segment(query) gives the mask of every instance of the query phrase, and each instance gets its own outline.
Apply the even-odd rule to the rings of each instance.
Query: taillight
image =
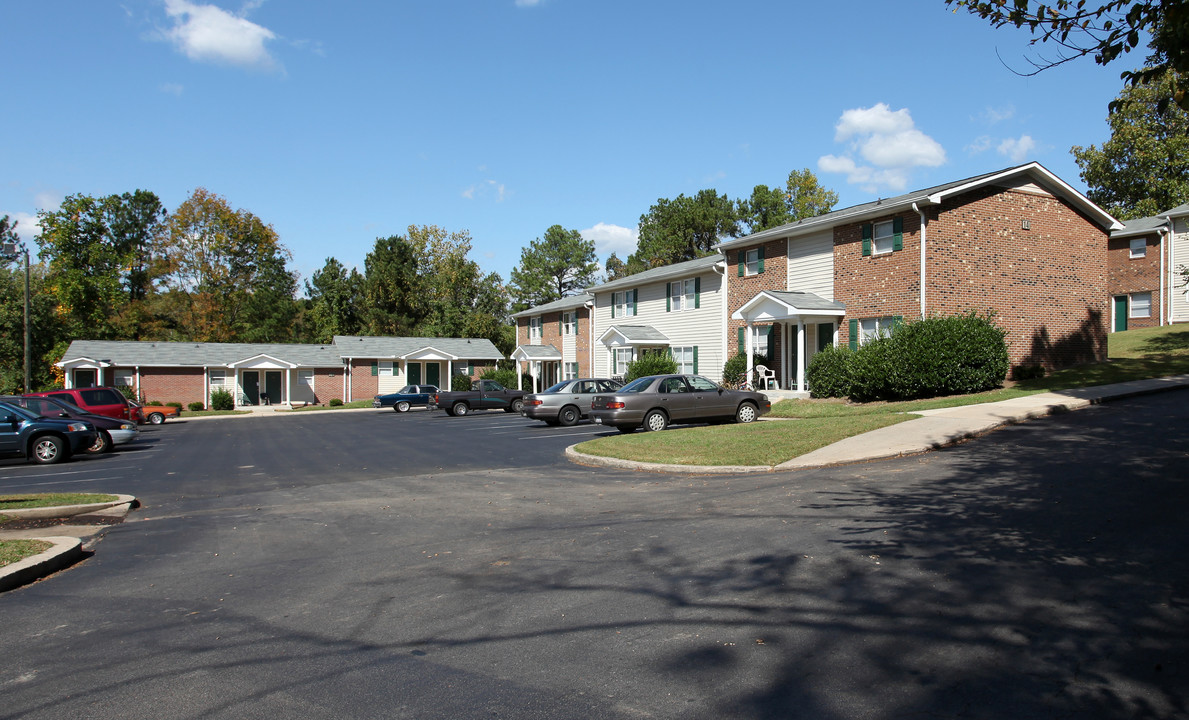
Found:
[[[623,402],[606,402],[606,409],[624,409],[627,405]]]
[[[543,404],[542,400],[537,399],[535,400],[529,400],[524,402],[524,405],[529,406],[539,406]]]

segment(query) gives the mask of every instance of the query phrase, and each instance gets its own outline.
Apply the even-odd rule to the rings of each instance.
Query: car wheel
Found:
[[[68,455],[67,445],[62,438],[50,435],[43,435],[34,441],[31,454],[34,461],[40,464],[52,464],[64,460]]]
[[[561,425],[569,427],[577,424],[580,418],[580,412],[575,406],[566,406],[561,409],[558,416],[558,421]]]
[[[756,406],[748,402],[744,402],[738,407],[735,419],[737,423],[750,423],[756,420],[758,415]]]
[[[523,406],[523,400],[518,398],[512,401],[509,406],[506,412],[519,414],[522,410]]]
[[[165,418],[163,414],[159,412],[153,412],[148,415],[147,422],[153,425],[160,425],[165,422]]]
[[[615,428],[621,433],[626,434],[630,434],[635,432],[638,428],[638,426],[632,425],[619,425]]]
[[[666,414],[660,410],[651,410],[645,417],[643,423],[643,428],[648,431],[655,432],[665,430],[668,426],[669,420]]]
[[[410,404],[406,401],[402,401],[395,404],[394,407],[395,411],[400,413],[404,413],[408,412],[410,408]]]
[[[468,414],[469,410],[469,406],[464,402],[458,402],[453,405],[452,410],[452,414],[456,416],[464,416]]]
[[[87,450],[88,453],[95,454],[100,454],[110,451],[112,447],[112,442],[110,436],[106,431],[98,430],[96,433],[96,437],[94,442]]]

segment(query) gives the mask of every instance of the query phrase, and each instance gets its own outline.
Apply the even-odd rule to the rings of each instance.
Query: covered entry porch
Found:
[[[756,328],[769,325],[775,334],[777,346],[777,360],[769,370],[775,371],[778,390],[794,393],[796,397],[808,397],[809,390],[806,380],[806,369],[813,355],[821,349],[837,343],[841,319],[845,314],[845,307],[842,303],[826,299],[811,293],[790,291],[762,291],[732,314],[732,319],[743,321],[748,376],[753,372],[755,352],[759,351]]]
[[[512,359],[516,362],[517,376],[517,389],[524,390],[523,383],[524,374],[530,375],[533,387],[528,390],[532,392],[539,392],[555,384],[561,377],[560,367],[563,359],[562,354],[554,345],[540,345],[528,344],[519,346],[512,352]]]

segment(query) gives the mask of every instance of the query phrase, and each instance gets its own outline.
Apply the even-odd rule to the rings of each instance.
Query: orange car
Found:
[[[147,424],[159,425],[164,423],[167,418],[176,418],[180,417],[180,408],[172,406],[146,406],[134,401],[129,401],[136,419],[139,424]]]

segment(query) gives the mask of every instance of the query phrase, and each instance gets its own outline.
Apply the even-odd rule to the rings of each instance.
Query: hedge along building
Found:
[[[1189,322],[1189,290],[1179,268],[1189,265],[1189,203],[1156,216],[1127,221],[1124,228],[1112,231],[1108,247],[1108,293],[1110,297],[1110,331],[1116,332],[1134,328],[1160,326],[1177,322]]]
[[[523,389],[523,377],[527,374],[532,378],[533,390],[540,391],[563,379],[589,376],[593,365],[591,356],[593,325],[591,318],[594,297],[587,293],[566,297],[512,315],[517,327],[517,347],[511,355],[517,366],[518,389]]]
[[[718,247],[731,265],[726,275],[729,331],[737,350],[756,352],[766,353],[782,387],[805,391],[805,370],[814,353],[831,343],[856,346],[888,329],[900,319],[990,311],[1005,330],[1011,364],[1051,367],[1105,359],[1108,310],[1107,243],[1109,233],[1125,226],[1038,163],[1031,163],[847,208],[721,243]]]
[[[127,386],[143,401],[201,402],[209,408],[212,391],[227,390],[238,407],[262,404],[324,404],[333,399],[369,398],[381,390],[398,389],[412,377],[434,375],[447,378],[457,369],[474,376],[503,357],[488,339],[467,339],[382,337],[336,337],[332,344],[296,344],[208,343],[75,340],[57,365],[64,370],[66,387]]]

